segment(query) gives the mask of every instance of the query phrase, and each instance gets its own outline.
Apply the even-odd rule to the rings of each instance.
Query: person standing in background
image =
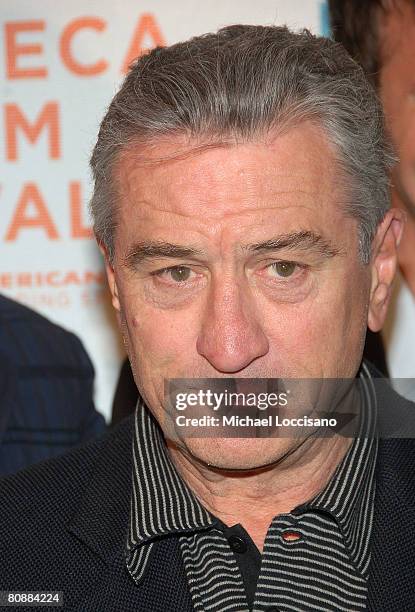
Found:
[[[0,476],[10,474],[42,460],[54,457],[79,444],[95,437],[105,430],[105,419],[94,409],[93,394],[94,371],[90,360],[79,339],[73,334],[56,325],[32,310],[0,294],[0,395],[2,400],[0,415]]]
[[[392,206],[405,210],[407,222],[398,253],[399,269],[394,287],[388,319],[382,333],[386,351],[387,366],[394,385],[400,393],[410,399],[415,399],[415,76],[415,0],[329,0],[330,18],[334,39],[343,44],[348,51],[362,66],[379,93],[383,106],[388,128],[399,159],[392,173]]]

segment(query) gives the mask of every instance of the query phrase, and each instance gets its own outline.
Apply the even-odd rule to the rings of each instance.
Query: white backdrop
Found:
[[[97,408],[109,419],[113,393],[123,353],[107,293],[101,258],[91,235],[87,204],[91,189],[88,160],[104,110],[120,84],[126,65],[144,49],[160,44],[168,44],[233,23],[286,24],[294,28],[307,27],[317,33],[327,33],[327,10],[323,0],[206,0],[201,3],[188,0],[151,0],[139,2],[131,0],[3,0],[1,4],[1,47],[0,51],[1,123],[0,226],[1,248],[0,292],[26,304],[79,335],[86,346],[96,369],[95,401]]]

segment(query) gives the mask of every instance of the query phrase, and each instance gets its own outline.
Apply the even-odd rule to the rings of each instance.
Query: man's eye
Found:
[[[275,262],[270,265],[269,268],[272,276],[276,276],[280,277],[285,278],[292,276],[295,272],[299,265],[294,262],[284,261],[278,261],[280,262]]]
[[[166,268],[153,273],[153,275],[169,280],[173,280],[175,283],[186,282],[189,278],[191,274],[191,269],[185,266],[175,266]]]

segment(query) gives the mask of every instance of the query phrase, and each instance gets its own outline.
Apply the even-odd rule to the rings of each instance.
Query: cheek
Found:
[[[293,363],[297,361],[307,364],[307,369],[315,374],[321,371],[327,376],[331,374],[336,375],[339,366],[343,371],[348,371],[348,367],[344,367],[340,364],[360,361],[360,352],[366,328],[367,312],[367,297],[368,289],[366,276],[362,277],[354,271],[355,282],[351,286],[347,286],[344,278],[336,283],[338,290],[321,292],[313,302],[302,305],[298,308],[287,309],[285,315],[280,317],[273,330],[274,346],[284,347],[285,359]]]
[[[181,362],[185,361],[186,356],[191,356],[192,344],[192,336],[190,332],[190,324],[186,325],[182,319],[178,320],[172,314],[148,309],[142,306],[126,308],[124,312],[125,318],[125,326],[127,331],[130,351],[134,356],[139,369],[151,369],[154,373],[174,369]]]

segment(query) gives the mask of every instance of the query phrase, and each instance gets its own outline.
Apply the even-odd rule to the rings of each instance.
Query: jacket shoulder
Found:
[[[105,573],[106,565],[99,553],[108,546],[104,540],[113,538],[122,546],[125,539],[123,535],[128,508],[130,490],[132,418],[123,422],[114,431],[63,456],[49,460],[0,480],[0,590],[63,591],[65,609],[82,610],[74,602],[81,602],[85,594],[92,591]],[[79,516],[81,519],[82,530],[79,529]]]
[[[121,467],[120,453],[129,454],[132,431],[132,418],[123,421],[115,430],[58,457],[44,461],[14,474],[0,479],[0,538],[5,538],[14,531],[18,538],[26,540],[36,538],[42,528],[63,526],[71,517],[76,510],[78,502],[88,488],[95,471],[105,469],[105,465],[111,465],[113,471],[110,478],[117,480],[116,467],[118,462]],[[36,524],[36,531],[32,528]]]
[[[85,524],[85,539],[99,540],[96,533],[101,528],[111,536],[111,525],[124,519],[124,511],[121,518],[117,516],[117,504],[128,508],[129,487],[131,466],[131,442],[133,417],[122,422],[113,432],[57,458],[48,460],[0,480],[0,590],[14,589],[33,590],[64,590],[73,597],[82,594],[82,586],[78,583],[83,580],[84,588],[89,588],[102,569],[102,565],[93,550],[84,544],[71,527],[78,514],[88,517],[95,512],[96,516]]]

